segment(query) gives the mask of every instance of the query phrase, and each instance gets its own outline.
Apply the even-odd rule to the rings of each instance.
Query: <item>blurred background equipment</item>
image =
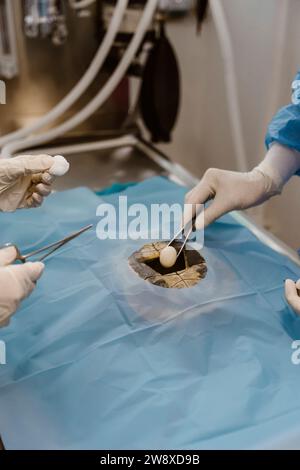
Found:
[[[153,87],[151,98],[158,97],[158,91],[168,94],[154,117],[157,122],[156,129],[166,127],[156,133],[142,109],[141,115],[156,141],[168,141],[177,117],[179,105],[179,70],[174,51],[167,38],[164,25],[169,15],[174,11],[187,12],[191,7],[190,2],[162,2],[161,9],[159,0],[126,0],[112,1],[68,0],[27,0],[14,2],[14,10],[1,0],[4,44],[6,50],[13,50],[12,46],[8,49],[13,30],[17,52],[13,55],[20,58],[21,67],[19,75],[0,72],[3,77],[16,77],[8,83],[9,109],[0,109],[2,156],[10,156],[16,151],[58,139],[85,139],[96,136],[123,134],[122,124],[126,123],[137,129],[136,120],[129,117],[129,76],[137,77],[142,81],[162,79],[160,87]],[[38,132],[40,133],[38,140],[19,141]],[[17,142],[18,146],[9,149],[4,146]],[[163,79],[165,71],[169,72],[168,83]],[[41,130],[47,130],[51,126],[51,132],[43,134]],[[165,70],[160,69],[166,57]],[[174,87],[171,77],[176,79]]]
[[[67,30],[64,0],[26,0],[24,10],[25,10],[24,27],[25,34],[29,37],[45,37],[50,36],[54,45],[61,45],[66,39],[68,34]]]
[[[143,72],[141,90],[139,99],[142,118],[150,133],[153,142],[169,142],[171,139],[171,133],[176,121],[179,110],[180,98],[180,74],[178,65],[174,51],[166,35],[164,23],[162,22],[152,48],[149,53]]]
[[[14,20],[13,7],[13,2],[9,0],[0,0],[0,76],[6,79],[10,79],[16,76],[19,68],[18,63],[17,53],[16,38],[16,29]]]

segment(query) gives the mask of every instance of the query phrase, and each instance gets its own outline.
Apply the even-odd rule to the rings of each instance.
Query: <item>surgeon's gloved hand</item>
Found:
[[[241,210],[256,206],[264,202],[274,195],[280,194],[284,185],[288,180],[300,167],[300,155],[298,152],[278,144],[274,144],[268,152],[265,158],[258,167],[249,172],[242,173],[217,169],[209,169],[196,187],[186,195],[185,204],[204,204],[207,200],[214,199],[209,206],[204,212],[204,227],[210,224],[223,215],[233,210]],[[199,217],[196,221],[196,228],[203,229],[203,217]],[[186,207],[186,211],[189,212],[191,208]],[[188,216],[187,214],[184,219],[187,220]]]
[[[11,264],[15,259],[17,254],[14,247],[9,247],[0,250],[0,327],[8,326],[11,317],[17,310],[22,300],[29,296],[34,289],[37,281],[42,275],[44,268],[44,264],[39,262],[16,265]]]
[[[24,155],[8,159],[0,159],[0,211],[10,212],[20,208],[29,208],[41,206],[44,197],[48,196],[51,191],[51,185],[55,175],[60,175],[59,171],[56,173],[57,166],[56,157],[52,157],[48,155]],[[66,172],[69,166],[65,159]]]
[[[279,192],[272,180],[258,169],[255,169],[247,173],[243,173],[214,169],[209,169],[196,187],[186,195],[185,204],[202,204],[211,199],[213,200],[209,207],[204,211],[204,227],[202,226],[203,218],[199,217],[196,221],[196,229],[202,229],[213,222],[221,216],[233,210],[237,210],[246,209],[260,204]]]
[[[298,294],[300,290],[300,281],[299,279],[296,283],[292,280],[288,279],[285,282],[285,293],[286,299],[290,306],[292,307],[296,314],[300,315],[300,298]]]

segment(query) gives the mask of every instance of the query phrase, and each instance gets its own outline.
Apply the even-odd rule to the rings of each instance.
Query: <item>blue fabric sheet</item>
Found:
[[[0,433],[7,449],[203,449],[258,448],[300,445],[300,367],[291,363],[292,339],[300,339],[300,322],[286,304],[283,294],[283,280],[288,277],[298,279],[300,272],[293,264],[263,245],[246,229],[237,224],[229,215],[207,229],[205,247],[202,252],[208,264],[208,276],[194,288],[181,290],[160,288],[144,281],[128,268],[127,258],[143,241],[117,240],[101,241],[91,232],[83,235],[47,261],[45,273],[33,295],[25,301],[8,328],[0,330],[0,338],[7,343],[7,365],[0,366]],[[86,224],[97,221],[96,208],[100,201],[117,203],[118,194],[99,197],[87,189],[81,188],[51,195],[41,209],[0,215],[0,242],[13,241],[25,250],[53,241]],[[186,190],[162,178],[154,178],[124,190],[130,202],[182,202]]]

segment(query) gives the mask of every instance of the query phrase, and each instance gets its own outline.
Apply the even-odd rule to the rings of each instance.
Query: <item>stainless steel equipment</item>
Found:
[[[13,6],[13,19],[16,35],[16,46],[18,61],[18,74],[9,79],[0,72],[0,78],[5,79],[7,91],[7,106],[0,106],[0,136],[30,124],[46,113],[52,108],[67,94],[83,75],[94,56],[100,41],[100,21],[96,3],[89,8],[90,16],[78,16],[77,12],[68,6],[68,2],[64,1],[64,12],[68,29],[68,39],[58,47],[52,42],[52,36],[43,37],[39,28],[39,37],[29,37],[24,33],[25,0],[0,0],[0,6],[7,2]],[[87,121],[72,132],[72,136],[93,135],[101,135],[107,131],[112,132],[119,129],[128,114],[128,88],[126,78],[106,103]],[[85,105],[99,90],[102,85],[110,77],[108,73],[100,73],[84,95],[60,120],[53,123],[55,125],[71,116]],[[59,14],[56,18],[56,27],[59,21]],[[55,24],[47,17],[53,27]]]
[[[66,3],[62,0],[25,0],[24,11],[24,31],[27,36],[32,38],[40,36],[42,37],[46,37],[50,36],[54,45],[62,45],[65,41],[68,35],[68,31],[66,21],[66,16],[65,7]]]
[[[10,79],[14,77],[18,74],[19,70],[18,57],[17,52],[16,33],[16,29],[14,19],[14,13],[13,2],[10,0],[0,0],[0,76],[5,78]]]

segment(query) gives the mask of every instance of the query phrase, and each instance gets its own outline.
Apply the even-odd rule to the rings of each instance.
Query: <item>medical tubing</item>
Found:
[[[138,25],[135,33],[120,62],[110,78],[105,84],[97,95],[77,114],[61,125],[40,136],[10,144],[4,147],[2,153],[2,157],[7,158],[13,155],[17,151],[42,144],[58,137],[77,126],[88,118],[105,102],[120,83],[137,52],[143,40],[149,26],[153,18],[158,2],[158,0],[148,0],[140,21]]]
[[[115,10],[108,29],[102,42],[97,51],[93,60],[85,73],[72,90],[51,110],[32,125],[18,130],[8,134],[0,138],[0,146],[16,139],[24,137],[46,126],[59,117],[75,103],[86,90],[95,78],[108,55],[120,27],[129,0],[118,0]]]
[[[122,147],[133,147],[136,145],[137,141],[136,137],[132,135],[127,135],[127,136],[112,138],[114,139],[103,140],[73,144],[70,144],[57,147],[52,147],[54,146],[39,148],[41,149],[30,150],[30,154],[40,154],[40,153],[52,155],[58,154],[60,153],[64,155],[95,151],[100,150],[114,149]]]
[[[210,5],[218,36],[225,70],[225,80],[227,92],[227,98],[231,128],[237,164],[237,169],[240,171],[248,171],[248,164],[244,138],[243,134],[241,114],[238,93],[238,84],[233,50],[231,38],[223,6],[221,0],[210,0]]]
[[[96,0],[83,0],[79,1],[73,0],[69,0],[70,7],[76,10],[86,8],[90,6],[95,3]]]

